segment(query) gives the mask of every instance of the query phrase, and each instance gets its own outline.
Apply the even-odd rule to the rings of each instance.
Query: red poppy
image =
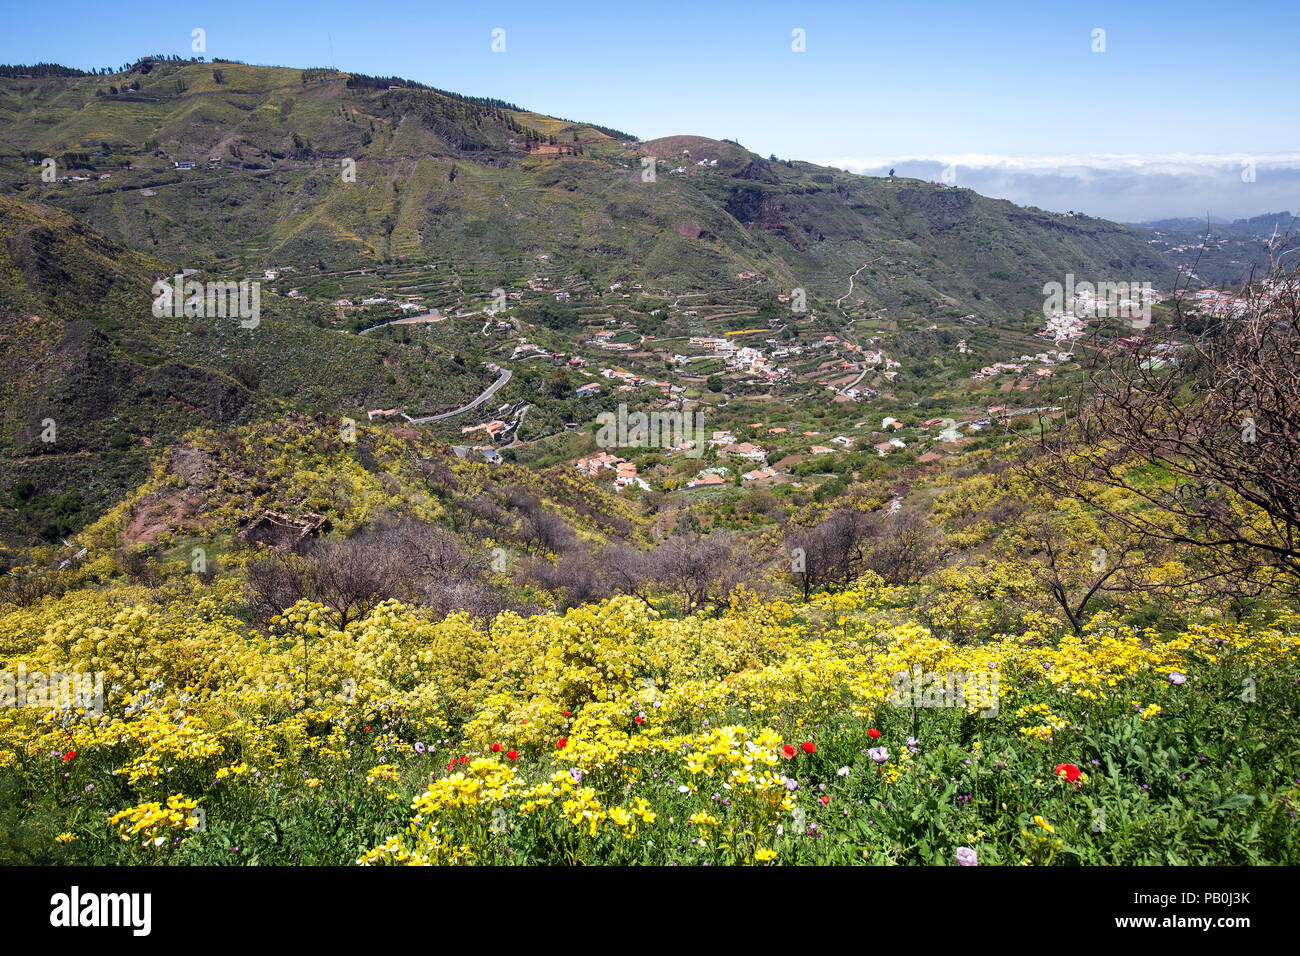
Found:
[[[508,759],[513,760],[517,759],[518,755],[518,750],[509,750],[506,755]]]
[[[829,796],[823,795],[819,797],[820,803],[824,806],[829,804],[830,800]]]
[[[795,747],[790,744],[785,744],[782,749],[783,756],[787,759],[793,758],[797,752]]]
[[[465,764],[469,762],[469,758],[464,755],[457,757],[457,761],[461,764]]]
[[[557,742],[557,749],[562,749],[566,746],[568,742],[567,738],[560,738]]]
[[[565,710],[564,712],[563,710],[563,716],[567,718],[571,716],[570,712],[569,710]]]
[[[801,749],[808,754],[812,754],[816,752],[816,745],[811,742],[805,742],[801,745]]]
[[[446,766],[449,771],[454,769],[457,761],[453,760]]]
[[[867,731],[868,735],[871,739],[877,739],[881,737],[881,733],[878,729],[872,728]]]
[[[634,723],[639,725],[645,723],[645,719],[642,715],[637,715],[634,719]]]
[[[67,761],[72,760],[76,755],[75,751],[71,751],[63,755],[62,760]]]
[[[494,753],[498,753],[502,751],[502,745],[499,743],[493,743],[491,746],[491,751]]]
[[[366,726],[365,729],[367,732],[371,730],[372,729],[371,726]]]
[[[1054,768],[1057,776],[1064,778],[1067,782],[1075,784],[1076,787],[1081,786],[1078,782],[1081,775],[1081,771],[1076,765],[1068,763],[1063,763],[1058,765]]]

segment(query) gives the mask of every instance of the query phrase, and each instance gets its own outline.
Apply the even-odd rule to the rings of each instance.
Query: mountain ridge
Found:
[[[766,159],[725,141],[673,135],[642,143],[494,101],[408,86],[378,89],[342,72],[228,64],[160,62],[122,76],[0,78],[0,131],[17,152],[0,164],[0,189],[69,208],[111,237],[136,248],[165,248],[188,264],[251,271],[268,265],[413,260],[450,264],[478,294],[525,280],[543,255],[551,268],[587,271],[596,286],[630,278],[678,293],[734,287],[737,273],[756,272],[830,300],[844,295],[849,274],[879,255],[884,264],[859,277],[850,306],[968,313],[979,309],[1004,317],[1035,307],[1043,283],[1074,274],[1141,273],[1158,283],[1175,272],[1130,229],[1097,219],[1054,215],[933,183],[858,176],[800,161]],[[48,185],[38,181],[35,161],[49,157],[94,179]],[[674,147],[692,141],[702,153],[688,162]],[[356,183],[343,180],[344,160],[355,162]],[[654,181],[646,182],[644,161],[654,158]],[[194,170],[176,170],[176,162],[195,162]]]

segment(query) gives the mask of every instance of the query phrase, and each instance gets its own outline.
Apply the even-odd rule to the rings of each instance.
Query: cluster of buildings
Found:
[[[615,485],[620,488],[635,485],[643,490],[649,490],[649,485],[638,476],[637,465],[606,451],[588,458],[579,459],[575,464],[576,471],[591,477],[599,476],[605,470],[615,470]]]
[[[1141,285],[1135,282],[1112,284],[1120,288],[1100,289],[1083,288],[1075,290],[1075,312],[1088,316],[1099,316],[1114,315],[1122,317],[1136,316],[1155,302],[1161,301],[1161,297],[1151,288],[1149,283]]]
[[[774,360],[793,353],[788,349],[776,348],[769,359],[762,348],[740,345],[727,337],[707,336],[690,336],[688,345],[709,350],[707,356],[725,363],[728,370],[738,373],[762,377],[772,383],[782,380],[789,376],[789,369],[773,365]],[[673,355],[674,364],[685,365],[694,359],[685,355]],[[769,339],[766,344],[776,346],[776,341]]]
[[[1044,309],[1045,327],[1034,335],[1059,342],[1078,338],[1086,332],[1087,318],[1111,316],[1122,318],[1149,318],[1149,310],[1152,304],[1162,301],[1164,297],[1155,291],[1149,283],[1101,283],[1095,288],[1089,283],[1080,288],[1074,286],[1072,280],[1065,289],[1066,297],[1073,296],[1066,303],[1059,300],[1055,303],[1064,308]]]
[[[685,390],[683,386],[676,385],[666,381],[648,380],[633,372],[621,369],[603,368],[599,371],[604,378],[620,382],[616,390],[622,392],[626,392],[647,386],[657,388],[666,396],[683,394]]]
[[[503,421],[494,419],[493,421],[472,426],[465,426],[460,429],[463,435],[481,431],[485,433],[491,439],[495,440],[511,429],[511,424]]]
[[[777,477],[778,473],[767,462],[767,450],[749,442],[739,442],[730,432],[716,431],[705,441],[709,447],[718,449],[719,458],[758,465],[741,475],[742,481],[750,484]],[[594,478],[609,470],[615,471],[615,485],[620,488],[634,485],[648,491],[650,486],[638,475],[636,465],[607,451],[592,456],[579,459],[575,462],[575,471]],[[687,489],[724,485],[731,469],[728,465],[719,464],[701,471],[686,484]],[[670,453],[687,453],[695,449],[695,441],[687,440],[667,451]]]
[[[370,307],[391,305],[395,311],[405,315],[412,315],[425,312],[425,306],[415,299],[399,302],[384,296],[368,296],[355,302],[347,297],[332,301],[331,306],[338,308]],[[257,279],[271,282],[289,278],[289,274],[298,270],[291,266],[267,267]],[[296,288],[292,288],[286,293],[288,297],[296,299],[308,298]],[[313,265],[312,272],[317,269]]]
[[[729,472],[729,468],[718,466],[702,470],[689,481],[686,487],[690,489],[721,486],[725,484],[725,477]]]
[[[1026,367],[1024,363],[1007,362],[1003,361],[987,365],[971,374],[972,379],[983,379],[993,377],[1005,373],[1022,373]]]
[[[748,461],[761,462],[766,463],[768,453],[762,448],[749,442],[733,442],[722,447],[718,454],[722,457],[733,457]],[[719,443],[716,438],[708,444],[714,445]]]
[[[1033,334],[1037,336],[1058,342],[1071,340],[1083,336],[1086,330],[1086,322],[1071,312],[1056,310],[1048,313],[1045,318],[1045,328]]]
[[[1045,379],[1054,375],[1050,366],[1073,359],[1072,353],[1057,350],[1040,352],[1033,355],[1022,354],[1017,361],[1004,361],[992,363],[972,373],[972,379],[984,379],[1006,373],[1023,374],[1030,363],[1038,362],[1041,367],[1034,370],[1034,376]]]
[[[510,356],[510,360],[518,360],[523,357],[536,354],[549,357],[553,354],[548,350],[534,343],[521,339],[519,344],[516,345]]]
[[[707,168],[716,167],[718,163],[717,159],[702,159],[693,163],[694,167],[701,168]],[[683,174],[687,172],[686,166],[679,166],[669,170],[669,174]],[[689,162],[689,150],[683,150],[682,155],[688,157]]]
[[[1210,289],[1203,289],[1194,294],[1197,305],[1204,310],[1238,319],[1250,313],[1251,307],[1249,301],[1234,293],[1226,292]]]
[[[707,487],[716,487],[725,485],[729,469],[725,466],[716,466],[701,471],[688,482],[686,488],[693,489]],[[765,464],[759,468],[742,473],[741,478],[743,483],[750,484],[774,478],[779,474],[770,466]]]
[[[632,292],[621,291],[624,287],[622,282],[616,282],[610,285],[610,292],[620,299],[631,299],[634,291],[638,293],[643,291],[643,285],[640,283],[633,283],[630,288]]]
[[[526,285],[531,292],[543,292],[551,294],[556,302],[568,302],[573,298],[572,293],[585,283],[576,276],[568,275],[563,278],[563,287],[553,283],[547,276],[534,276],[526,280]],[[522,292],[507,293],[508,298],[518,301],[522,298]],[[544,261],[549,259],[548,254],[537,257]]]
[[[611,340],[615,334],[615,329],[603,329],[593,333],[592,338],[588,340],[586,344],[595,347],[611,351],[631,351],[635,348],[631,342],[615,342]]]

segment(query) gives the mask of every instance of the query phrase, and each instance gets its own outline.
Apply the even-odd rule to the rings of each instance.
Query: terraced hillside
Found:
[[[67,208],[127,246],[160,252],[185,265],[239,272],[279,265],[347,269],[388,260],[427,267],[428,288],[471,297],[518,285],[536,272],[582,275],[596,288],[627,280],[677,294],[731,287],[739,273],[756,272],[787,288],[802,287],[847,309],[888,309],[960,315],[980,311],[1005,317],[1041,305],[1043,283],[1074,275],[1173,283],[1173,269],[1128,228],[1093,218],[1054,215],[933,183],[862,177],[801,162],[764,159],[735,144],[698,137],[674,137],[647,143],[491,101],[336,72],[224,64],[142,61],[127,75],[0,78],[0,189]],[[43,183],[40,175],[44,158],[53,158],[65,182]]]
[[[63,536],[103,510],[144,477],[155,451],[190,427],[229,424],[305,409],[341,416],[359,416],[376,402],[452,407],[476,395],[493,377],[474,357],[430,337],[413,344],[348,335],[329,327],[327,313],[283,296],[266,295],[258,327],[250,330],[227,318],[181,319],[154,317],[150,292],[155,280],[172,274],[174,266],[111,241],[60,209],[0,198],[0,481],[7,493],[0,505],[0,533],[25,539]]]

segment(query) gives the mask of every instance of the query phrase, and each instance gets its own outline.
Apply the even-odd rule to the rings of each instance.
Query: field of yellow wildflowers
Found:
[[[526,618],[505,612],[484,626],[387,602],[338,631],[320,606],[301,601],[260,633],[242,620],[238,587],[190,578],[152,589],[124,586],[76,591],[0,617],[0,668],[28,675],[0,712],[0,863],[295,864],[1231,864],[1300,862],[1295,823],[1300,758],[1293,733],[1300,702],[1297,615],[1277,610],[1246,623],[1228,623],[1210,606],[1190,607],[1181,627],[1155,630],[1098,613],[1080,635],[1032,615],[955,644],[913,618],[914,589],[870,583],[794,606],[739,592],[722,614],[670,618],[632,597]],[[56,700],[51,674],[103,674],[102,700]],[[949,599],[973,612],[993,606],[954,583]]]

